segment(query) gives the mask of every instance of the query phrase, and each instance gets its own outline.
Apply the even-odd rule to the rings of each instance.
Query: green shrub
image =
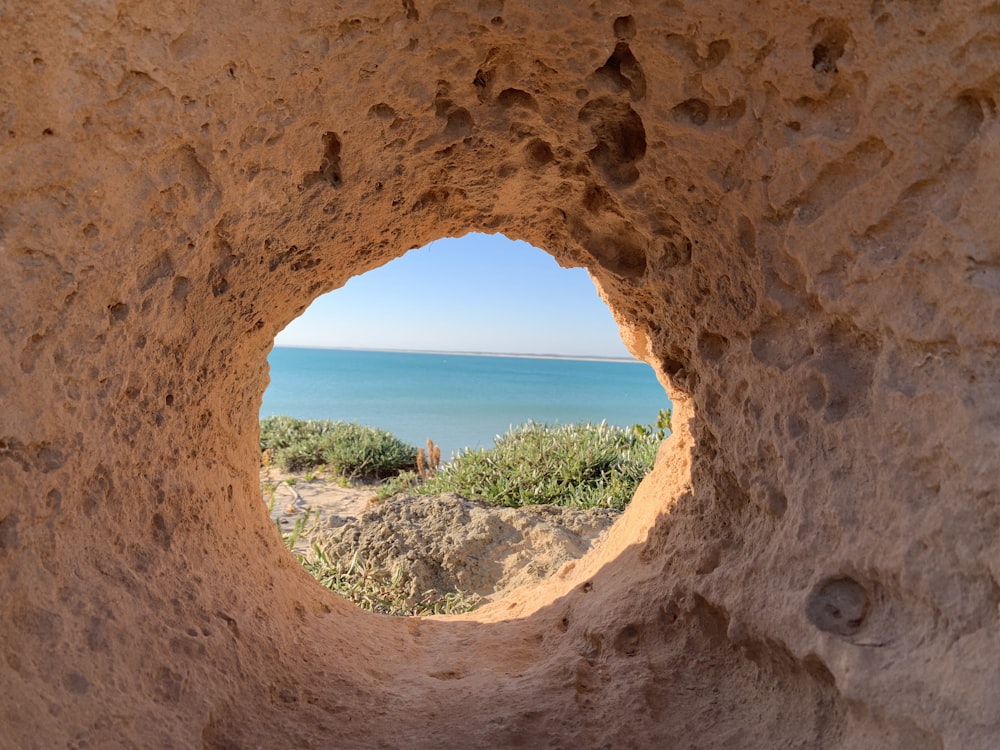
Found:
[[[270,451],[274,462],[285,472],[303,472],[325,465],[335,472],[348,477],[380,479],[397,474],[402,470],[416,467],[416,448],[403,442],[390,433],[376,428],[326,420],[300,420],[283,416],[261,419],[260,447],[262,451]]]
[[[272,454],[275,462],[284,472],[303,472],[324,463],[324,451],[317,438],[306,438],[299,442],[279,449]]]
[[[339,422],[334,429],[319,440],[325,460],[332,470],[343,476],[380,479],[396,475],[401,471],[415,467],[417,450],[414,446],[405,443],[389,432],[376,428]]]
[[[260,420],[260,447],[262,452],[268,450],[276,454],[279,450],[302,444],[303,442],[316,439],[331,431],[338,423],[328,420],[303,420],[285,416],[272,416]]]
[[[657,434],[599,424],[576,424],[557,426],[529,422],[497,438],[492,449],[466,450],[421,483],[414,473],[404,473],[384,484],[378,493],[384,498],[401,491],[429,494],[452,492],[471,498],[481,498],[495,505],[514,506],[541,504],[624,509],[639,483],[652,467],[660,440]]]

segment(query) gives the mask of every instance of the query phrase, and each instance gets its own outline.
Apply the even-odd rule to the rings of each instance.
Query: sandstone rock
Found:
[[[1000,14],[986,0],[841,3],[609,0],[578,4],[491,0],[455,4],[408,0],[110,4],[44,0],[0,4],[0,629],[0,743],[10,747],[673,747],[992,748],[1000,731],[1000,260],[996,198],[1000,169]],[[257,490],[257,416],[274,335],[321,293],[428,241],[473,230],[504,233],[546,249],[562,264],[588,267],[632,351],[655,367],[675,404],[674,434],[606,541],[561,574],[461,618],[412,621],[366,615],[315,584],[283,548]]]
[[[443,593],[458,590],[488,598],[501,595],[520,586],[547,578],[567,563],[581,557],[618,517],[619,513],[606,509],[585,510],[547,505],[505,508],[447,493],[442,495],[422,496],[399,495],[378,504],[356,518],[330,520],[328,530],[319,532],[317,542],[332,558],[351,559],[356,553],[370,566],[385,571],[403,570],[412,597],[429,590]]]

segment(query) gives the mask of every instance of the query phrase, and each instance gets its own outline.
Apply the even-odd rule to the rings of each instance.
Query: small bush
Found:
[[[598,424],[576,424],[556,426],[528,422],[497,438],[492,449],[466,450],[421,483],[415,473],[403,473],[383,485],[379,493],[384,498],[401,491],[429,494],[452,492],[471,498],[481,498],[495,505],[512,506],[551,504],[579,507],[608,507],[621,510],[627,505],[639,483],[652,467],[660,441],[659,434]]]
[[[395,475],[405,469],[412,469],[416,464],[417,449],[384,430],[355,424],[339,423],[334,430],[322,437],[319,441],[325,460],[332,470],[344,476],[380,479]]]
[[[316,438],[310,438],[300,442],[277,450],[274,454],[274,460],[281,469],[286,472],[304,472],[325,462],[323,449]]]
[[[300,420],[282,416],[261,419],[260,451],[268,451],[280,468],[287,472],[304,472],[326,465],[333,471],[346,477],[380,479],[394,475],[405,469],[416,467],[416,448],[403,442],[390,433],[376,428],[326,420]]]
[[[260,445],[261,451],[270,451],[273,455],[282,449],[302,444],[307,441],[314,440],[333,430],[338,423],[328,420],[303,420],[285,416],[272,416],[260,420]]]

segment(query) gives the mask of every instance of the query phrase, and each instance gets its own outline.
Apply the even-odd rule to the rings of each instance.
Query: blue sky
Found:
[[[368,348],[594,356],[632,358],[620,340],[616,324],[585,269],[561,269],[550,255],[524,242],[509,240],[501,235],[470,234],[463,237],[439,240],[347,282],[344,287],[322,296],[276,337],[275,345],[327,348]]]

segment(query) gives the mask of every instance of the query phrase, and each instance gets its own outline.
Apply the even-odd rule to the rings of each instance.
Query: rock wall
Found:
[[[756,3],[600,0],[571,7],[509,0],[249,3],[73,3],[0,4],[0,488],[0,745],[7,747],[686,747],[971,748],[992,746],[1000,729],[1000,471],[1000,257],[996,237],[1000,12],[989,2]],[[392,620],[364,614],[318,588],[283,550],[256,488],[257,413],[274,335],[320,294],[427,241],[473,230],[504,233],[546,249],[563,265],[588,267],[633,351],[656,367],[676,404],[675,430],[629,509],[602,546],[553,578],[462,619]]]

